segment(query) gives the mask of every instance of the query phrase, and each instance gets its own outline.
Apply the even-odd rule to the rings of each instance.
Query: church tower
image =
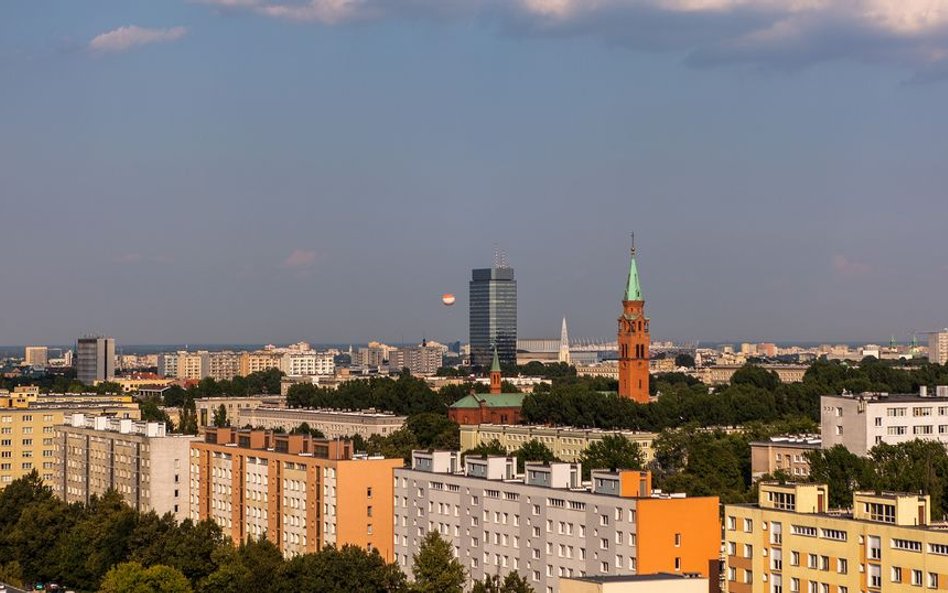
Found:
[[[624,297],[622,302],[623,310],[622,314],[618,319],[619,377],[619,395],[643,403],[649,403],[649,348],[650,344],[649,321],[644,312],[644,298],[641,291],[636,263],[636,253],[633,236],[630,264]]]
[[[497,350],[496,345],[493,349],[493,360],[489,375],[490,379],[490,394],[500,394],[502,391],[502,373]]]

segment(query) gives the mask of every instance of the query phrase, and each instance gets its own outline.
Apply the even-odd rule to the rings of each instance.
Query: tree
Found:
[[[810,466],[810,478],[813,482],[827,484],[829,488],[829,499],[828,503],[831,508],[848,508],[852,503],[852,497],[854,490],[872,487],[873,476],[870,460],[857,456],[841,445],[837,445],[831,448],[808,451],[806,456]]]
[[[523,472],[526,462],[535,462],[550,463],[558,460],[553,452],[544,444],[536,439],[532,439],[524,444],[514,452],[518,462],[518,470]]]
[[[763,389],[774,391],[780,385],[781,381],[777,373],[749,363],[743,366],[734,373],[731,378],[731,385],[751,385]]]
[[[99,589],[99,593],[191,593],[192,589],[186,577],[174,568],[160,564],[145,568],[137,562],[126,562],[113,567],[106,575]]]
[[[510,572],[502,579],[497,575],[489,575],[482,581],[475,582],[472,588],[472,593],[534,593],[534,591],[527,581],[516,572]]]
[[[161,422],[165,424],[169,432],[174,431],[174,425],[169,415],[164,410],[160,409],[156,401],[150,399],[145,401],[141,402],[140,407],[142,421]]]
[[[695,359],[693,355],[686,353],[679,353],[675,358],[675,366],[680,367],[695,368]]]
[[[478,456],[482,457],[493,456],[507,456],[507,450],[498,439],[493,439],[486,443],[482,443],[475,447],[464,452],[464,455]]]
[[[395,564],[386,563],[377,551],[368,552],[360,547],[346,544],[340,548],[329,546],[314,554],[306,554],[294,557],[286,565],[284,569],[285,586],[287,591],[313,591],[321,593],[404,593],[406,586],[405,576]]]
[[[430,448],[454,450],[460,447],[458,424],[441,414],[428,412],[409,416],[406,422],[406,428],[414,434],[421,448]]]
[[[226,427],[230,425],[230,423],[227,417],[227,413],[225,405],[221,404],[214,412],[212,422],[214,427]]]
[[[599,441],[592,442],[585,450],[580,458],[583,468],[584,475],[588,477],[590,470],[597,469],[617,470],[622,469],[641,469],[644,465],[644,457],[638,444],[620,435],[606,435]]]
[[[325,438],[325,434],[317,428],[313,428],[305,421],[290,431],[290,434],[300,434],[307,435],[311,436],[315,438]]]
[[[459,561],[455,558],[451,545],[436,532],[432,531],[426,535],[413,559],[413,573],[415,579],[411,586],[411,592],[416,593],[463,593],[466,576],[465,570]]]

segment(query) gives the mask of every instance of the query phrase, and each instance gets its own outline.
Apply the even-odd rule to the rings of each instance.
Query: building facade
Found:
[[[762,441],[755,441],[750,443],[751,455],[752,479],[756,480],[766,475],[772,476],[777,472],[781,472],[794,479],[806,479],[810,473],[810,469],[807,453],[821,449],[821,438],[816,435],[800,435],[772,437]]]
[[[928,496],[913,494],[858,492],[853,495],[852,510],[828,510],[829,491],[825,484],[760,483],[757,504],[724,506],[725,588],[729,593],[852,593],[875,592],[893,593],[948,589],[948,534],[943,525],[932,525],[929,520],[930,500]]]
[[[443,351],[442,347],[428,346],[424,343],[415,347],[407,347],[394,349],[389,352],[389,370],[398,372],[407,367],[412,375],[433,376],[443,364]]]
[[[52,481],[53,491],[67,503],[88,503],[92,495],[102,496],[109,488],[117,491],[128,505],[141,512],[155,511],[159,516],[170,512],[178,522],[189,518],[189,461],[190,443],[196,437],[167,434],[163,423],[137,421],[104,416],[90,416],[79,413],[64,416],[64,424],[56,427],[54,448],[55,452],[56,473]]]
[[[649,357],[650,335],[649,320],[644,313],[644,297],[641,290],[637,271],[635,246],[633,241],[625,293],[622,302],[623,311],[618,320],[618,358],[619,396],[632,399],[640,403],[648,403],[650,399],[649,388]]]
[[[559,578],[656,572],[699,573],[716,582],[720,550],[720,528],[717,497],[689,498],[678,495],[659,495],[652,491],[649,472],[625,471],[614,473],[593,471],[590,484],[582,484],[580,464],[527,464],[524,475],[516,475],[516,458],[467,456],[463,461],[456,451],[414,451],[411,468],[395,469],[395,560],[402,569],[411,574],[412,556],[427,532],[436,531],[450,543],[472,581],[491,575],[517,571],[539,593],[556,593]]]
[[[460,426],[460,449],[465,451],[496,441],[502,445],[508,453],[512,453],[528,442],[536,440],[548,447],[560,461],[577,462],[587,447],[592,443],[600,441],[607,435],[620,436],[638,444],[647,463],[654,459],[653,441],[658,435],[654,433],[618,430],[614,431],[568,427],[554,427],[531,425],[520,425],[475,424]]]
[[[821,433],[823,448],[830,448],[836,445],[842,445],[857,455],[866,456],[871,448],[880,443],[896,444],[917,439],[935,440],[948,444],[948,394],[946,389],[938,388],[942,396],[884,394],[836,395],[821,396]]]
[[[512,365],[517,363],[517,285],[514,274],[514,269],[500,262],[493,268],[472,270],[472,279],[469,284],[469,321],[471,366],[486,368],[490,364],[492,356],[492,348],[496,347],[502,364]]]
[[[698,574],[655,573],[657,574],[596,576],[565,578],[559,579],[560,593],[655,593],[659,591],[663,593],[708,593],[710,589],[709,579]]]
[[[56,476],[55,459],[55,427],[64,423],[66,415],[76,413],[99,415],[109,415],[119,418],[136,420],[140,418],[139,406],[130,396],[102,396],[95,394],[81,394],[39,395],[38,388],[19,387],[12,393],[0,393],[0,488],[36,469],[46,483],[52,485]]]
[[[351,441],[318,439],[302,435],[275,434],[268,431],[208,428],[203,440],[191,444],[191,515],[194,520],[214,520],[234,542],[265,536],[278,547],[285,556],[316,552],[326,546],[355,545],[369,550],[376,549],[388,561],[393,560],[393,469],[403,466],[403,460],[353,456]]]
[[[44,346],[27,346],[24,350],[24,363],[28,366],[38,368],[45,368],[48,363],[48,348]]]
[[[278,352],[266,351],[248,352],[241,352],[239,366],[241,376],[246,376],[256,372],[265,371],[271,369],[281,369],[283,362],[283,355]]]
[[[110,381],[115,375],[115,339],[108,337],[86,337],[78,339],[76,360],[77,380],[86,385],[93,385],[97,381]]]
[[[331,353],[319,352],[308,350],[309,351],[290,352],[284,353],[281,362],[281,369],[287,376],[333,375],[335,367],[334,362],[334,358]]]
[[[286,407],[286,397],[278,395],[259,395],[257,396],[249,396],[231,397],[227,396],[219,397],[200,398],[195,400],[195,407],[199,430],[212,425],[215,412],[223,406],[227,418],[230,424],[234,425],[238,420],[242,410],[255,408],[264,405],[275,407]]]
[[[354,411],[327,409],[311,409],[268,406],[245,407],[238,410],[236,426],[248,426],[265,429],[281,429],[288,432],[304,423],[313,429],[318,429],[327,438],[340,438],[358,435],[366,439],[373,435],[386,436],[404,427],[407,417],[387,413],[371,411]]]
[[[948,360],[948,329],[929,333],[929,362],[944,365]]]

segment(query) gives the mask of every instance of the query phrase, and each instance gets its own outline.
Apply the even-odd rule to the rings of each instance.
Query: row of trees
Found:
[[[300,555],[288,560],[266,539],[252,540],[235,547],[216,524],[208,521],[176,523],[170,515],[140,514],[123,503],[119,494],[111,491],[87,504],[67,504],[54,497],[35,472],[8,485],[0,494],[0,581],[30,586],[36,583],[58,582],[78,591],[111,593],[226,593],[302,591],[322,593],[462,593],[467,577],[464,568],[454,557],[450,545],[433,532],[426,537],[414,558],[414,578],[410,581],[396,564],[386,562],[377,551],[368,552],[357,547],[326,548],[316,553]],[[483,593],[533,593],[530,587],[516,573],[475,583],[474,590]]]

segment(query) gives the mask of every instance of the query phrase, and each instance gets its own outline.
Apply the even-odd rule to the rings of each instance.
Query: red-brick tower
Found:
[[[500,394],[502,391],[502,374],[497,351],[496,346],[493,349],[493,357],[492,366],[490,370],[490,394]]]
[[[636,253],[633,236],[629,272],[623,302],[623,313],[618,319],[619,377],[619,395],[643,403],[649,403],[649,349],[650,343],[649,320],[644,313],[644,299],[640,287],[635,257]]]

